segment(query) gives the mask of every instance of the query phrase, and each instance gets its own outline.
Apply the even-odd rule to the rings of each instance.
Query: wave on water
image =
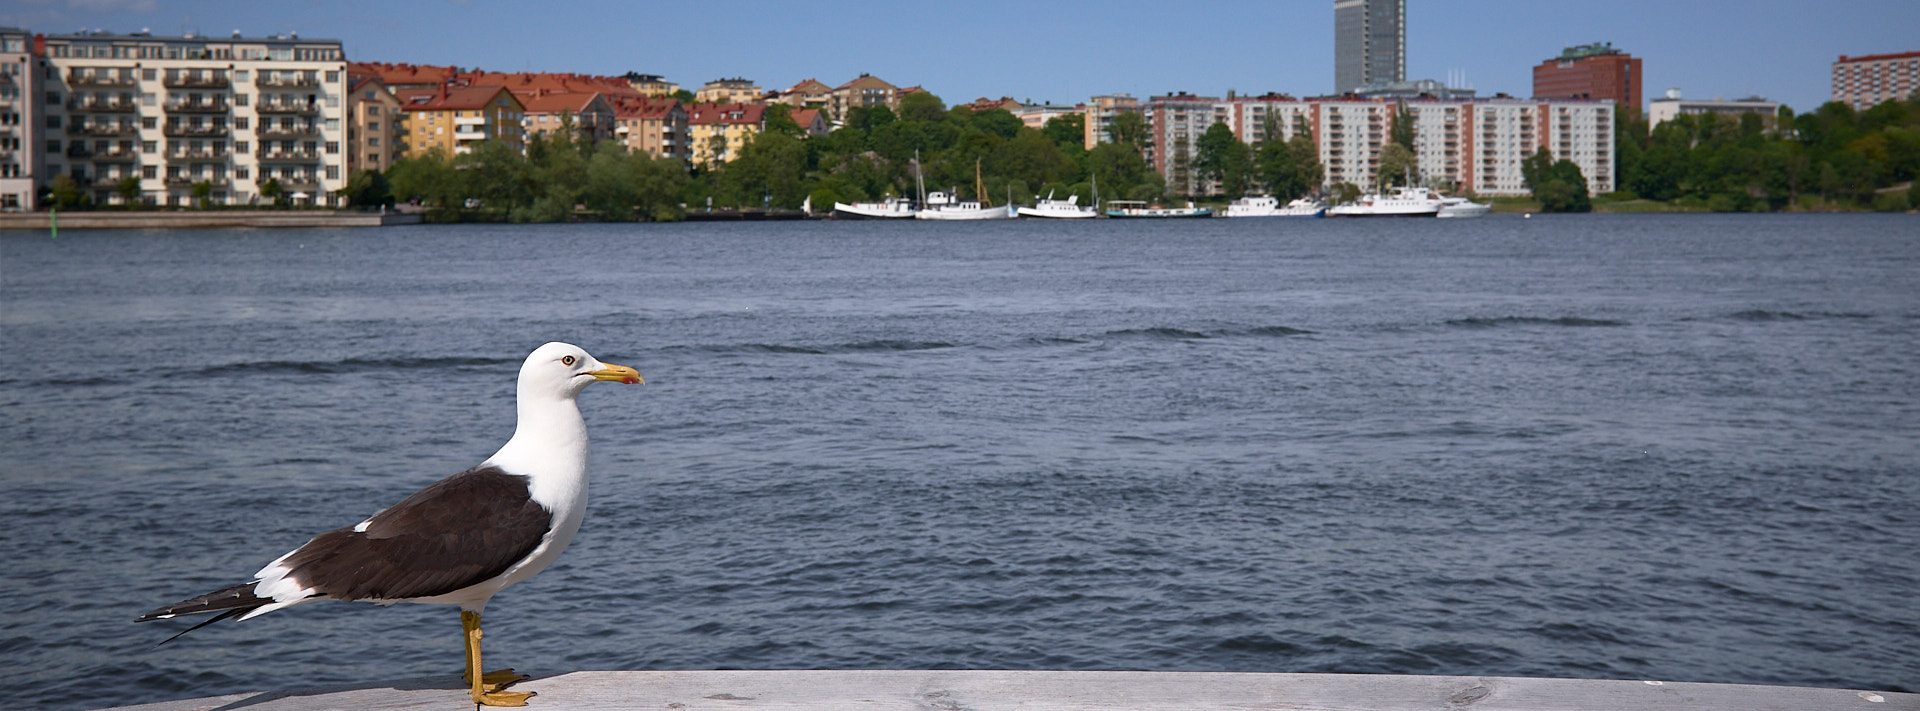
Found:
[[[1814,312],[1805,314],[1787,311],[1777,311],[1758,309],[1749,309],[1729,314],[1726,318],[1739,321],[1756,322],[1798,321],[1821,319],[1869,319],[1874,317],[1870,314],[1843,312]]]
[[[761,343],[721,344],[670,347],[664,350],[687,350],[723,354],[737,353],[807,355],[826,355],[865,352],[899,352],[947,349],[957,347],[951,343],[935,341],[886,340],[876,340],[849,343],[809,346]]]
[[[1575,317],[1561,317],[1555,318],[1509,316],[1505,317],[1476,317],[1447,320],[1444,325],[1471,328],[1494,328],[1516,326],[1550,326],[1583,328],[1594,327],[1619,327],[1628,325],[1627,322],[1609,319],[1598,319]]]
[[[1155,340],[1204,340],[1218,338],[1243,337],[1283,337],[1312,334],[1313,331],[1282,326],[1264,326],[1240,329],[1227,329],[1209,332],[1170,327],[1161,327],[1117,330],[1104,333],[1101,338],[1137,338]]]
[[[340,374],[383,371],[442,370],[452,367],[518,367],[524,358],[448,357],[404,357],[400,358],[349,358],[331,361],[262,361],[240,362],[185,370],[161,376],[194,378],[217,377],[233,374]]]

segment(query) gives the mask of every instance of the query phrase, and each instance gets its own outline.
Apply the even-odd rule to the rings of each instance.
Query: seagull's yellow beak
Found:
[[[644,378],[634,369],[626,366],[607,363],[602,363],[603,369],[589,372],[597,381],[613,381],[628,384],[645,384]]]

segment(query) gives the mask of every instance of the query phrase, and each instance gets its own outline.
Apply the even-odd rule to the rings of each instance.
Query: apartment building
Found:
[[[1140,101],[1126,92],[1109,95],[1100,95],[1091,97],[1087,105],[1084,148],[1091,150],[1100,144],[1113,142],[1112,125],[1114,118],[1123,113],[1140,113]]]
[[[1858,111],[1889,100],[1906,100],[1915,96],[1916,91],[1920,91],[1920,51],[1850,57],[1842,54],[1832,66],[1832,100],[1847,104]]]
[[[729,162],[738,157],[739,153],[765,126],[765,104],[753,103],[733,103],[729,104],[696,104],[688,110],[688,124],[691,162],[695,165],[705,167],[718,162]]]
[[[827,107],[832,101],[833,88],[813,78],[808,78],[787,89],[771,93],[768,98],[771,103],[779,103],[797,108],[820,109]]]
[[[1506,98],[1380,100],[1345,97],[1298,99],[1280,94],[1222,99],[1182,94],[1150,98],[1143,106],[1155,144],[1145,150],[1147,161],[1165,177],[1169,190],[1177,194],[1207,194],[1215,190],[1190,168],[1198,152],[1198,140],[1215,122],[1227,125],[1242,142],[1256,146],[1270,140],[1289,140],[1305,127],[1315,141],[1328,185],[1345,182],[1369,191],[1376,189],[1381,152],[1391,138],[1398,110],[1403,106],[1411,120],[1420,180],[1485,195],[1528,195],[1521,169],[1523,161],[1543,146],[1557,159],[1573,161],[1588,180],[1590,193],[1613,192],[1616,184],[1613,143],[1615,104],[1606,100],[1537,100]]]
[[[401,132],[399,125],[402,117],[398,100],[379,78],[374,76],[354,75],[350,74],[350,86],[348,94],[347,150],[347,170],[350,175],[364,170],[387,171],[400,155]]]
[[[848,112],[851,108],[884,106],[897,111],[902,90],[895,86],[869,74],[862,75],[832,90],[826,108],[833,124],[844,124]]]
[[[678,84],[665,80],[661,75],[642,74],[635,72],[629,72],[618,77],[643,97],[651,98],[668,97],[678,92],[680,88]]]
[[[1546,60],[1533,68],[1533,97],[1539,99],[1555,98],[1604,100],[1614,102],[1639,111],[1643,107],[1642,60],[1612,47],[1610,43],[1595,43],[1565,48],[1558,57]]]
[[[40,127],[43,122],[35,98],[41,94],[40,78],[44,73],[44,62],[32,54],[32,34],[22,29],[0,27],[0,211],[35,210],[41,152]]]
[[[604,95],[596,93],[534,91],[530,93],[515,92],[525,108],[524,130],[528,137],[552,135],[570,126],[576,141],[595,143],[613,138],[616,125],[616,112],[613,105]]]
[[[762,100],[764,93],[760,87],[752,81],[742,78],[723,78],[708,82],[695,92],[694,104],[729,104],[758,102]]]
[[[1176,94],[1151,97],[1141,106],[1150,137],[1142,152],[1146,161],[1165,178],[1167,188],[1175,194],[1190,195],[1205,194],[1213,191],[1214,186],[1200,177],[1192,166],[1197,156],[1199,139],[1214,123],[1225,123],[1239,135],[1236,116],[1228,104],[1215,97],[1203,97],[1181,92]]]
[[[404,89],[394,92],[400,104],[405,155],[409,157],[423,155],[437,147],[450,157],[468,153],[484,141],[493,140],[503,141],[519,152],[524,150],[524,107],[511,91],[497,86],[442,86],[429,89]]]
[[[295,203],[337,205],[346,180],[346,68],[339,40],[302,38],[292,34],[256,38],[186,35],[178,37],[91,32],[44,36],[45,65],[42,77],[45,180],[67,175],[102,204],[121,203],[120,186],[129,178],[137,181],[138,202],[187,206],[199,190],[214,204],[248,204],[259,201],[262,187],[274,180]]]
[[[614,138],[631,151],[648,153],[654,157],[686,161],[691,159],[688,138],[688,111],[674,98],[615,97],[613,101],[615,112]]]

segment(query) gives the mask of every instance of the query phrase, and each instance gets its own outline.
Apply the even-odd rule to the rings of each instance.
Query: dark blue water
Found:
[[[346,525],[490,454],[512,430],[512,384],[520,359],[542,341],[567,340],[647,375],[647,387],[595,386],[582,397],[596,456],[590,510],[579,540],[552,570],[497,597],[487,611],[488,662],[543,674],[583,669],[884,668],[1223,670],[1606,677],[1916,690],[1920,676],[1920,220],[1865,216],[1606,216],[1458,221],[1268,221],[432,227],[345,231],[80,232],[0,234],[0,551],[0,657],[14,701],[37,707],[80,708],[308,684],[451,673],[461,665],[456,611],[426,606],[317,605],[209,628],[155,650],[181,623],[131,624],[141,611],[238,581],[318,530]]]

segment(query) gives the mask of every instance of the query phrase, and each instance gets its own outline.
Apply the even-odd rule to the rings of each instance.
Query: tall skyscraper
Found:
[[[1405,81],[1405,0],[1335,0],[1336,79],[1335,94],[1343,94],[1370,84]]]

